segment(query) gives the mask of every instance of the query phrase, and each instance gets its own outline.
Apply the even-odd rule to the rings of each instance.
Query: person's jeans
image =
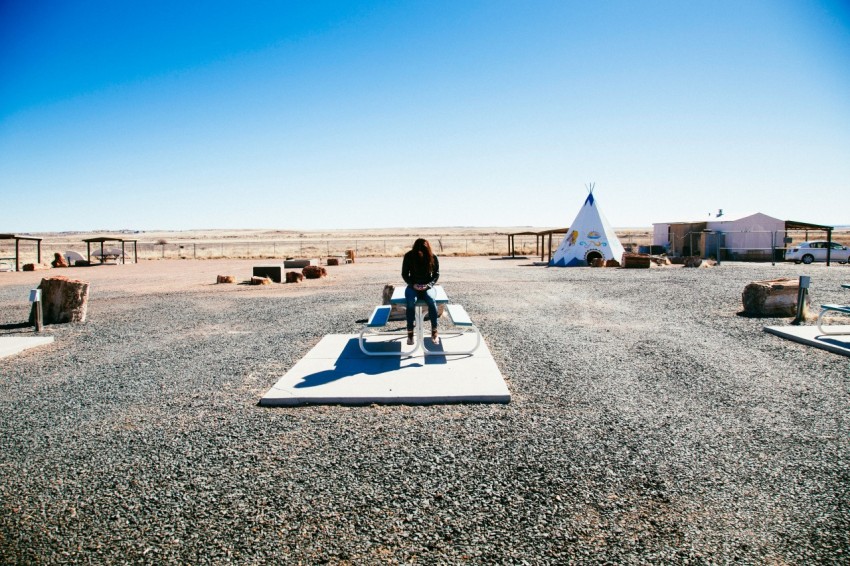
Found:
[[[417,300],[424,300],[427,304],[429,317],[432,329],[436,329],[438,325],[438,318],[436,301],[435,300],[436,292],[432,287],[426,291],[417,291],[411,286],[407,286],[405,291],[406,305],[406,311],[407,331],[413,330],[416,305]]]

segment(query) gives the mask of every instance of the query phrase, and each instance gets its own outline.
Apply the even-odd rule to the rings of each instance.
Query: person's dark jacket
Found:
[[[414,284],[426,285],[430,288],[436,284],[439,278],[439,261],[436,255],[434,257],[434,264],[433,271],[429,270],[427,263],[419,260],[417,253],[411,250],[406,253],[403,259],[402,268],[402,277],[408,285],[416,285]]]

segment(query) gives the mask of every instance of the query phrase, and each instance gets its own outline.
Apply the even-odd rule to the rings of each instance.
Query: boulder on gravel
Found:
[[[250,280],[250,285],[269,285],[273,282],[269,277],[252,276]]]
[[[89,282],[77,280],[62,276],[55,277],[43,278],[38,288],[42,290],[42,296],[43,320],[44,324],[52,324],[72,322],[84,322],[87,315],[87,305],[89,294]],[[30,324],[35,322],[35,304],[30,315]]]
[[[51,263],[52,267],[56,268],[63,267],[68,267],[68,263],[63,255],[57,252],[58,253],[54,253],[54,259]]]
[[[622,268],[651,268],[651,257],[647,254],[624,253],[622,257]]]
[[[236,280],[235,276],[229,275],[218,275],[217,278],[217,282],[218,284],[229,283],[234,283],[237,281]]]
[[[787,278],[750,282],[745,288],[742,294],[742,300],[745,313],[752,316],[777,317],[794,317],[797,313],[799,286],[799,280]],[[803,316],[808,319],[811,314],[811,301],[807,294],[803,309]]]
[[[406,307],[403,305],[392,305],[389,320],[406,320]],[[390,284],[384,286],[382,293],[382,305],[391,305],[390,300],[393,294],[395,287]]]
[[[327,276],[327,271],[323,267],[317,266],[308,266],[303,268],[302,273],[305,278],[310,279],[315,279]]]
[[[302,281],[305,277],[300,273],[291,271],[285,273],[285,279],[286,283],[297,283]]]
[[[50,266],[48,265],[37,263],[27,263],[22,266],[22,271],[30,271],[45,270],[50,269]]]

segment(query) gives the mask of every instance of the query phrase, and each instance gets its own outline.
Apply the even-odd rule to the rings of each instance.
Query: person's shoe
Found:
[[[407,345],[413,345],[414,343],[414,336],[412,331],[408,331],[407,338]]]
[[[440,344],[440,340],[438,335],[438,331],[435,327],[433,330],[432,328],[431,334],[432,342],[436,345]]]

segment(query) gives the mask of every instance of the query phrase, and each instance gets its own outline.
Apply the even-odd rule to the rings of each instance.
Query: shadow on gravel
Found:
[[[34,326],[28,322],[23,322],[21,323],[16,323],[6,324],[0,325],[0,330],[10,330],[27,328],[31,328]]]

